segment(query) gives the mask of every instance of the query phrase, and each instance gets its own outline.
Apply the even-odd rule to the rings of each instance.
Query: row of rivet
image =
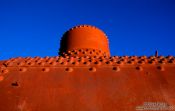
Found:
[[[68,32],[73,30],[79,28],[87,27],[95,29],[102,32],[105,37],[106,37],[107,41],[109,41],[107,35],[101,30],[94,26],[86,25],[78,25],[80,26],[76,26],[68,30],[66,33],[68,33]]]
[[[139,59],[133,59],[135,58],[134,56],[132,57],[126,58],[128,57],[120,57],[122,58],[114,57],[114,56],[109,58],[101,57],[97,58],[89,57],[90,56],[84,57],[70,57],[66,58],[57,56],[58,57],[48,57],[42,58],[38,57],[32,58],[29,57],[24,59],[22,58],[11,59],[5,62],[5,65],[10,66],[14,63],[17,62],[19,62],[16,64],[20,66],[26,64],[30,65],[39,64],[37,65],[42,65],[46,63],[50,63],[52,65],[56,65],[56,62],[58,62],[62,64],[64,64],[64,63],[61,63],[64,62],[68,62],[69,63],[65,63],[66,64],[70,63],[71,62],[83,62],[88,60],[90,62],[98,61],[101,62],[105,62],[107,63],[106,64],[110,63],[109,64],[113,63],[112,64],[116,63],[119,64],[126,64],[126,63],[130,64],[134,64],[138,63],[139,64],[143,64],[147,63],[152,64],[158,63],[162,64],[169,63],[175,63],[175,59],[171,56],[169,56],[170,59],[161,58],[161,59],[152,58],[148,59],[144,59],[144,57]],[[19,59],[23,59],[22,60],[18,60],[21,62],[16,61]],[[105,61],[110,61],[108,62]]]
[[[70,72],[74,71],[73,70],[73,68],[72,67],[69,67],[65,68],[65,71]],[[19,68],[19,71],[22,72],[26,72],[27,70],[27,68],[23,67]],[[49,72],[50,70],[50,68],[48,67],[42,68],[42,71],[45,72]],[[120,70],[119,66],[114,66],[112,69],[115,71],[120,71]],[[0,73],[4,74],[9,72],[9,70],[8,69],[4,69],[0,71],[2,72]],[[142,71],[143,69],[143,67],[142,66],[138,66],[137,65],[136,70]],[[89,71],[95,72],[96,70],[96,68],[95,67],[91,67],[90,66]],[[163,71],[166,69],[162,66],[159,66],[156,68],[160,70]]]
[[[96,60],[100,59],[98,60],[102,59],[105,59],[111,61],[117,60],[124,61],[140,61],[138,60],[143,61],[174,61],[175,59],[168,59],[170,60],[164,59],[159,59],[161,60],[157,59],[135,59],[131,58],[133,59],[123,58],[112,58],[98,57],[99,58],[95,57],[92,57],[88,56],[84,57],[80,57],[76,56],[78,57],[71,57],[67,58],[61,57],[57,59],[51,58],[44,59],[46,58],[43,59],[41,58],[38,60],[35,61],[43,60],[47,61],[46,62],[54,60],[60,60],[69,59],[67,60],[72,59],[72,60],[77,59],[98,59]],[[31,59],[29,60],[25,60],[28,61],[33,61]]]
[[[108,57],[106,58],[113,59],[111,58],[120,59],[175,59],[175,57],[173,56],[157,56],[159,57],[153,56],[148,56],[150,57],[144,56],[110,56],[112,57]],[[32,57],[28,57],[22,58],[23,57],[12,58],[9,60],[15,61],[13,60],[20,59],[38,59],[42,58],[37,56],[33,58]],[[57,59],[63,56],[59,56],[51,57],[47,56],[43,58],[46,59],[53,58]],[[94,51],[97,52],[95,51],[101,52],[101,50],[92,49],[93,53]],[[74,50],[70,51],[67,52],[77,52]],[[84,50],[83,49],[79,49],[80,52]],[[93,58],[93,56],[88,56],[91,57]],[[79,58],[81,57],[76,56]],[[85,49],[88,50],[90,49]]]
[[[120,71],[120,68],[117,66],[115,66],[111,69],[116,72]],[[69,67],[65,68],[65,71],[68,72],[72,72],[73,70],[73,68],[72,67]],[[97,69],[94,67],[90,67],[89,70],[89,71],[93,72],[96,72]],[[162,66],[158,66],[157,69],[161,71],[164,71],[166,69]],[[1,70],[1,72],[2,74],[7,73],[10,71],[8,69],[5,69]],[[42,68],[42,71],[45,72],[49,72],[50,70],[50,68],[46,67],[48,68]],[[27,68],[19,68],[19,71],[22,72],[26,72],[27,70]],[[141,71],[143,70],[143,67],[139,66],[138,67],[137,65],[136,70]],[[0,81],[4,80],[4,76],[0,75]]]
[[[34,61],[36,62],[29,61],[14,63],[12,62],[4,63],[5,66],[11,66],[15,64],[19,65],[17,66],[22,66],[26,65],[30,66],[37,65],[42,65],[40,66],[46,65],[50,65],[54,66],[59,64],[62,65],[80,65],[78,64],[90,65],[92,63],[98,65],[104,64],[108,65],[112,65],[119,64],[119,65],[126,64],[132,64],[130,65],[137,64],[147,64],[145,63],[152,64],[158,64],[156,63],[160,64],[171,63],[175,64],[175,60],[171,61],[122,61],[124,60],[118,61],[110,61],[103,59],[105,60],[101,60],[95,61],[97,60],[90,59],[87,61],[86,59],[86,61],[82,59],[82,60],[73,61],[71,60],[64,60],[66,61],[62,60],[54,61],[52,63],[52,60],[48,61]]]
[[[94,55],[93,57],[96,58],[102,56],[106,57],[106,56],[105,52],[100,51],[102,50],[92,49],[75,49],[77,50],[66,51],[68,52],[63,52],[62,54],[64,57],[69,58],[71,56],[75,56],[76,57],[78,55],[84,56],[85,57],[89,55],[91,56]]]
[[[43,58],[37,57],[32,58],[30,57],[23,58],[21,57],[9,59],[7,62],[13,62],[22,60],[29,61],[49,61],[58,60],[62,60],[66,58],[67,59],[88,59],[86,58],[93,59],[106,59],[110,61],[114,61],[118,60],[123,61],[157,61],[155,62],[159,61],[162,62],[160,61],[166,62],[166,61],[170,62],[175,61],[175,58],[172,56],[168,56],[166,57],[162,56],[154,57],[156,56],[151,56],[147,58],[146,56],[139,56],[141,57],[135,56],[120,56],[122,57],[116,56],[109,57],[101,56],[89,56],[79,57],[77,56],[73,57],[69,56],[63,57],[62,56],[50,57],[47,56]]]

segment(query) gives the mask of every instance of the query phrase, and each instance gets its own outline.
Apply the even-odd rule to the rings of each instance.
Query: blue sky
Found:
[[[171,55],[175,56],[175,0],[0,0],[0,60],[7,59],[20,56],[24,57],[29,56],[33,57],[38,56],[44,57],[47,56],[57,56],[61,38],[64,32],[70,28],[77,25],[82,24],[88,24],[93,25],[103,30],[107,35],[109,39],[110,45],[111,56],[118,55],[118,56],[129,55],[129,56],[136,55],[138,56],[145,55],[149,56],[154,55],[155,50],[158,50],[160,55],[165,55],[163,56]]]

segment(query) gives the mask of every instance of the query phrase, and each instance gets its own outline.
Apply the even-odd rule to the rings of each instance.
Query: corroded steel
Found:
[[[109,56],[109,51],[105,47],[102,51],[92,47],[76,47],[76,49],[64,50],[61,56],[49,57],[36,57],[32,58],[30,57],[22,58],[24,57],[13,58],[4,61],[0,61],[0,111],[56,111],[60,110],[67,111],[133,111],[140,106],[144,104],[144,102],[160,102],[165,103],[171,106],[175,105],[175,57],[171,56],[166,57],[157,55],[148,57],[146,56]],[[85,26],[78,26],[76,30],[83,27]],[[94,32],[94,27],[88,26],[92,28]]]
[[[59,53],[61,54],[67,52],[67,51],[78,50],[82,50],[82,51],[86,49],[87,50],[89,49],[96,50],[99,54],[95,54],[95,53],[92,55],[97,55],[101,54],[102,53],[107,55],[105,56],[110,56],[109,46],[108,45],[108,41],[107,37],[104,32],[103,32],[99,29],[93,26],[87,25],[81,25],[79,26],[73,27],[73,28],[66,32],[63,36],[61,40],[60,51]],[[88,51],[83,51],[86,52]],[[76,55],[78,55],[77,53]],[[87,55],[86,53],[85,55]]]

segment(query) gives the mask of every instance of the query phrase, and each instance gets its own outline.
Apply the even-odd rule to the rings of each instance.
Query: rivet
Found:
[[[41,60],[35,60],[35,63],[37,63],[41,62]]]
[[[49,72],[50,69],[48,68],[43,68],[42,71],[45,72]]]
[[[72,72],[73,70],[73,68],[69,68],[71,67],[67,68],[64,70],[67,72]]]
[[[103,62],[103,59],[99,59],[100,62]]]
[[[78,65],[80,63],[76,61],[77,62],[72,62],[73,65]]]
[[[113,67],[113,70],[117,72],[121,70],[120,69],[119,67]]]
[[[91,67],[90,69],[89,67],[89,71],[96,72],[96,68],[95,67]]]
[[[4,69],[0,72],[4,73],[8,73],[8,69]]]
[[[24,65],[24,62],[20,62],[18,63],[16,64],[20,66]]]
[[[131,58],[131,61],[135,61],[137,60],[133,58],[132,60]]]
[[[124,62],[125,60],[125,62],[127,61],[123,58],[122,58],[119,60]]]
[[[56,62],[61,63],[64,61],[62,59],[58,59],[57,61],[56,59]]]
[[[87,60],[90,62],[92,62],[92,59]]]
[[[149,61],[149,64],[155,64],[155,61]]]
[[[159,60],[159,63],[164,64],[167,62],[165,60],[161,60],[160,62]]]
[[[57,63],[56,62],[52,62],[49,64],[55,66]]]
[[[138,61],[139,64],[145,64],[145,62],[143,61]]]
[[[87,52],[83,51],[82,50],[82,54],[85,54]]]
[[[26,63],[31,66],[35,64],[34,62],[28,62],[30,63]]]
[[[0,81],[3,81],[4,79],[4,77],[2,76],[0,76]]]
[[[111,65],[112,65],[112,62],[111,61],[107,61],[106,64]]]
[[[116,59],[112,59],[110,60],[112,63],[116,63],[117,62]]]
[[[29,63],[31,62],[31,60],[27,60],[24,62]]]
[[[90,56],[84,56],[85,60],[86,59],[90,58]]]
[[[157,68],[162,71],[164,71],[165,70],[163,66],[158,66]]]
[[[124,64],[123,61],[118,61],[117,64],[123,65]]]
[[[13,82],[11,85],[16,87],[20,85],[19,84],[18,82]]]
[[[175,61],[174,60],[170,60],[167,62],[171,63],[175,63]]]
[[[62,65],[67,65],[67,62],[61,62]]]
[[[129,64],[134,64],[134,61],[128,61]]]
[[[97,58],[97,56],[93,56],[93,58]]]
[[[90,65],[90,62],[83,62],[83,64],[88,65]]]
[[[71,62],[70,58],[69,60],[68,58],[67,62]]]
[[[118,56],[113,56],[114,59],[118,59],[120,57]],[[127,57],[128,59],[128,56]]]
[[[143,69],[141,66],[137,66],[136,69],[140,71],[144,70]]]
[[[94,61],[94,64],[99,65],[101,65],[101,62],[96,61],[95,63]]]
[[[82,52],[82,49],[77,50],[80,52]]]
[[[45,63],[43,62],[41,62],[37,64],[44,66],[42,65],[45,65]]]
[[[169,59],[168,63],[172,63],[171,59],[170,61]]]
[[[23,72],[27,71],[27,68],[20,68],[19,71]]]
[[[5,64],[8,66],[12,66],[14,64],[11,62]]]

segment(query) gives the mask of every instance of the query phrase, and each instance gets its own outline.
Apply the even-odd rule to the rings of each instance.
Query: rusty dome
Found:
[[[110,56],[109,46],[107,37],[103,31],[93,26],[89,25],[78,25],[80,26],[76,26],[67,31],[63,36],[61,40],[59,52],[60,55],[62,55],[66,54],[70,56],[71,55],[75,55],[75,54],[79,56]],[[83,53],[78,53],[80,52],[85,52]],[[92,53],[89,53],[90,52]]]

